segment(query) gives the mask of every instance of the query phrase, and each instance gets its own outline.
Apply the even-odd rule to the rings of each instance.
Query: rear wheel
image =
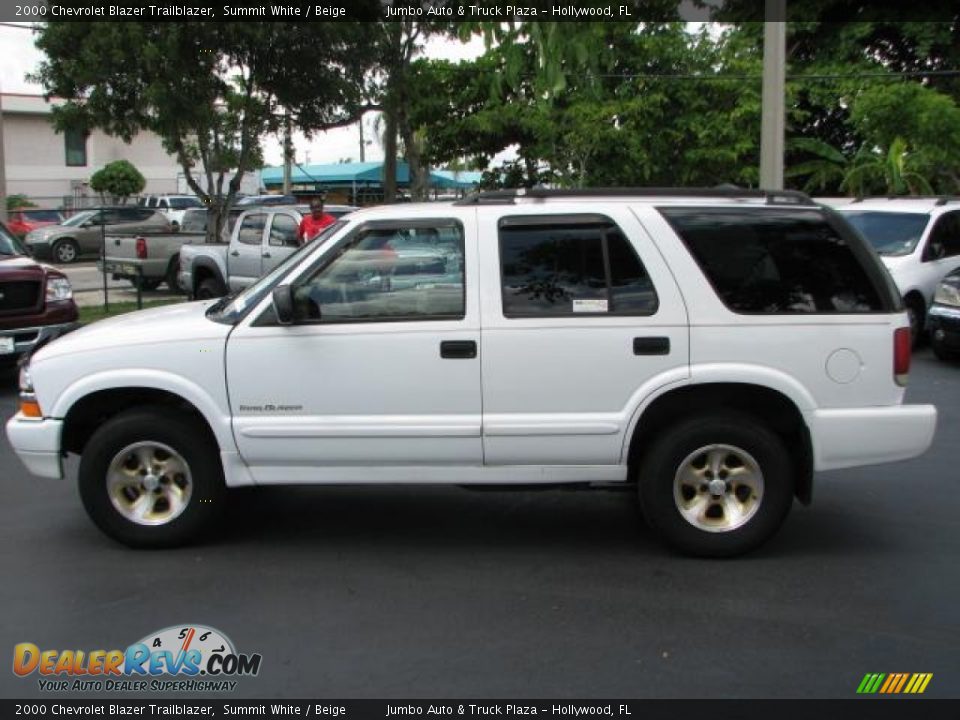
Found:
[[[89,517],[108,536],[129,546],[154,548],[178,546],[193,541],[211,527],[221,507],[225,492],[222,468],[215,443],[210,442],[208,430],[188,415],[162,408],[124,412],[105,423],[91,438],[82,454],[78,479],[81,498]]]
[[[220,282],[214,278],[206,278],[199,283],[195,295],[197,299],[211,299],[221,297],[226,295],[226,290]]]
[[[687,554],[709,557],[733,556],[752,550],[770,538],[781,526],[792,504],[794,475],[787,450],[781,438],[750,416],[737,413],[725,413],[684,420],[666,429],[654,440],[639,469],[638,484],[641,506],[648,523],[667,544]]]
[[[180,285],[178,276],[179,266],[179,256],[175,255],[169,263],[165,277],[165,281],[169,289],[174,292],[179,293],[184,292]]]
[[[149,291],[156,290],[161,284],[162,280],[153,278],[146,278],[138,276],[134,276],[129,280],[135,289],[139,289],[142,291]]]
[[[960,361],[960,353],[947,347],[942,339],[937,339],[936,334],[932,334],[931,341],[931,347],[936,358],[945,362],[955,362]]]
[[[63,264],[70,264],[76,262],[79,257],[79,248],[76,242],[71,239],[63,239],[54,243],[51,250],[54,261]]]

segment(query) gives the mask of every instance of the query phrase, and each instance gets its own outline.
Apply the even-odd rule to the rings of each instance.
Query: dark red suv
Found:
[[[17,359],[40,343],[59,336],[78,327],[78,310],[73,298],[70,282],[65,275],[52,267],[38,263],[29,257],[10,230],[0,222],[0,368],[15,364]]]

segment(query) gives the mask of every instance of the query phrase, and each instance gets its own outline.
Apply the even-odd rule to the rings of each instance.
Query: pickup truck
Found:
[[[193,244],[183,246],[179,256],[179,285],[191,298],[206,299],[220,297],[247,287],[274,268],[298,248],[297,229],[303,216],[309,211],[307,205],[291,206],[263,206],[244,210],[237,220],[231,233],[229,244]],[[336,219],[356,209],[352,206],[326,205],[325,211]]]
[[[139,285],[141,290],[153,290],[165,282],[171,290],[179,291],[183,289],[178,283],[179,259],[182,245],[201,244],[205,242],[208,210],[200,208],[186,210],[178,232],[138,233],[109,233],[106,238],[106,258],[100,269],[112,274],[114,279],[128,279],[135,287]],[[224,231],[226,243],[234,223],[243,210],[235,208],[230,213]]]

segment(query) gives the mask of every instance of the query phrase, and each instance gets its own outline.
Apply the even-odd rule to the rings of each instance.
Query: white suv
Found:
[[[920,337],[925,327],[925,320],[938,285],[945,276],[960,266],[960,198],[928,198],[893,197],[856,200],[836,208],[875,248],[891,274],[904,300],[916,339]]]
[[[163,213],[167,218],[175,232],[179,230],[183,222],[186,212],[191,209],[204,208],[203,204],[197,197],[190,195],[149,195],[140,199],[139,205],[155,209]]]
[[[930,405],[902,405],[910,357],[909,326],[897,292],[874,252],[837,215],[796,193],[612,190],[488,192],[461,202],[386,206],[351,213],[249,288],[231,298],[154,309],[94,324],[37,351],[21,374],[21,411],[6,424],[10,443],[33,474],[59,479],[65,453],[80,454],[79,488],[92,521],[113,538],[137,547],[183,544],[211,526],[226,487],[283,484],[397,483],[520,486],[573,483],[588,487],[635,486],[646,518],[664,539],[684,552],[714,556],[738,554],[759,545],[781,525],[795,497],[809,503],[814,471],[901,460],[925,452],[933,438],[937,411]]]

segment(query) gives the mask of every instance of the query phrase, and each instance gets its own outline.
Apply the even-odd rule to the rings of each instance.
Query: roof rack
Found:
[[[709,188],[652,188],[648,187],[630,188],[621,187],[614,188],[552,189],[539,187],[477,192],[473,193],[454,203],[454,205],[513,204],[519,199],[533,199],[599,197],[607,196],[648,198],[663,197],[753,199],[762,199],[771,204],[815,206],[815,202],[805,193],[792,190],[763,190],[734,188],[725,186]]]
[[[935,206],[941,206],[951,202],[960,202],[960,196],[952,195],[879,195],[875,196],[858,196],[850,202],[857,203],[869,200],[935,200]]]

